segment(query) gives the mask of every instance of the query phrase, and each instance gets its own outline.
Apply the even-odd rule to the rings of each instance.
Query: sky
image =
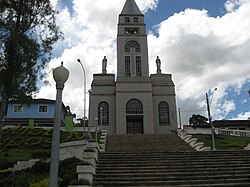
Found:
[[[199,114],[207,116],[206,93],[208,93],[212,116],[213,120],[230,119],[248,119],[250,115],[250,99],[248,93],[250,86],[250,0],[135,0],[143,14],[144,12],[148,35],[149,63],[150,74],[156,73],[156,66],[155,62],[156,56],[160,57],[162,64],[162,73],[171,74],[175,84],[177,108],[180,108],[181,120],[183,124],[187,124],[190,117],[194,114]],[[87,91],[89,90],[94,73],[101,73],[101,67],[103,56],[107,56],[108,61],[107,72],[116,74],[116,42],[118,17],[126,1],[124,0],[50,0],[54,7],[58,10],[57,23],[64,35],[64,40],[59,41],[54,47],[52,60],[47,68],[50,85],[42,86],[35,98],[42,98],[55,99],[56,92],[55,85],[52,75],[52,68],[59,66],[61,61],[70,72],[69,80],[65,84],[63,95],[63,103],[71,107],[72,112],[77,114],[77,117],[82,117],[84,105],[83,78],[83,72],[77,59],[81,59],[86,72]],[[86,106],[88,114],[88,92]]]

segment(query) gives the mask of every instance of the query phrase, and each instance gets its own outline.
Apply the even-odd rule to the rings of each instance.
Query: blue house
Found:
[[[16,101],[10,101],[8,105],[7,112],[7,114],[4,120],[4,125],[10,125],[35,126],[53,126],[54,119],[55,105],[55,100],[43,99],[32,99],[29,103],[21,104],[20,102]],[[62,103],[61,121],[63,125],[63,127],[66,123],[66,116],[72,115],[71,114],[68,108]]]

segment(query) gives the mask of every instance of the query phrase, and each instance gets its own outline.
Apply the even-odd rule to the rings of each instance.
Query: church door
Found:
[[[127,116],[127,134],[143,134],[143,116]]]

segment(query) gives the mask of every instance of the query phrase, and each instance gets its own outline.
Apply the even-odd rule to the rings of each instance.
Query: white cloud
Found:
[[[250,112],[244,112],[246,113],[241,113],[235,118],[232,120],[245,120],[250,119]]]
[[[228,12],[232,12],[236,10],[245,2],[247,1],[245,0],[229,0],[225,3],[225,7]]]
[[[50,0],[51,5],[54,7],[56,6],[58,0]]]
[[[227,89],[231,86],[236,91],[240,90],[243,85],[245,80],[250,77],[250,72],[249,63],[250,55],[249,51],[250,45],[250,0],[245,0],[235,1],[229,0],[226,5],[228,13],[221,17],[209,17],[207,10],[198,10],[188,9],[182,12],[175,14],[158,25],[159,38],[151,34],[148,37],[148,41],[150,65],[150,73],[155,73],[156,69],[155,60],[156,56],[160,56],[162,63],[162,73],[172,73],[176,87],[178,108],[179,106],[181,109],[184,124],[193,113],[207,115],[205,97],[205,93],[217,87],[218,89],[214,94],[211,110],[213,115],[213,119],[223,118],[226,114],[235,109],[235,103],[231,99],[227,99]],[[58,17],[58,23],[64,33],[65,40],[58,43],[55,47],[55,52],[59,53],[59,57],[52,60],[49,67],[57,67],[62,59],[65,65],[70,71],[70,77],[65,86],[63,100],[66,105],[70,105],[73,112],[77,112],[80,117],[83,113],[83,75],[82,70],[76,59],[80,58],[84,65],[87,75],[87,90],[89,89],[92,79],[92,73],[101,73],[101,62],[104,55],[108,58],[108,73],[116,73],[116,46],[117,24],[118,16],[126,0],[94,0],[74,0],[73,4],[74,13],[69,13],[67,9],[62,10]],[[48,87],[42,87],[40,92],[37,97],[51,98],[55,98],[55,88],[53,82],[52,75],[49,79],[53,86]],[[145,13],[149,8],[155,9],[159,0],[137,0],[139,6]]]
[[[227,95],[227,87],[232,86],[237,91],[241,89],[245,80],[250,77],[249,61],[250,57],[249,49],[250,41],[250,10],[250,1],[240,1],[240,3],[235,1],[228,1],[227,5],[234,3],[239,5],[223,16],[214,18],[209,16],[206,10],[200,10],[188,9],[182,12],[175,14],[158,25],[159,38],[153,35],[149,36],[150,61],[153,62],[157,54],[161,57],[163,66],[163,72],[172,73],[176,86],[178,103],[181,103],[180,107],[184,111],[183,116],[185,122],[193,113],[202,113],[206,115],[205,93],[210,89],[217,87],[219,89],[214,94],[212,111],[213,109],[215,118],[224,118],[230,111],[235,110],[235,102],[224,97]],[[152,63],[150,69],[155,70],[155,64]]]

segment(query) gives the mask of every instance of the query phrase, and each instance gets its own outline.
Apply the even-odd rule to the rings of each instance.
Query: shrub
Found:
[[[20,133],[21,134],[26,135],[30,134],[28,133],[33,129],[28,128],[23,129]]]
[[[9,144],[10,140],[11,142],[12,137],[8,137],[10,138],[5,138],[2,142],[3,145]]]
[[[42,143],[44,139],[39,137],[33,137],[28,139],[27,139],[25,143],[25,145],[29,147],[38,145]]]
[[[5,128],[7,129],[3,129],[2,134],[3,136],[11,132],[11,128]]]
[[[8,150],[5,146],[5,148],[3,148],[2,152],[3,152],[5,157],[8,157],[9,155]]]
[[[0,170],[0,174],[6,173],[5,174],[14,172],[12,170],[4,169],[5,170]]]
[[[80,165],[81,160],[75,157],[71,158],[69,158],[64,160],[60,162],[59,167],[59,177],[63,179],[60,186],[63,187],[67,187],[69,184],[71,180],[75,180],[77,179],[76,168],[77,165]]]
[[[33,136],[37,136],[43,134],[43,133],[44,132],[39,129],[33,129],[27,134]]]
[[[24,187],[29,185],[31,178],[32,175],[30,173],[26,173],[26,172],[21,171],[19,172],[14,172],[11,174],[4,175],[6,176],[4,177],[0,176],[0,186],[3,187],[18,187],[16,186]]]
[[[50,149],[52,144],[52,140],[50,139],[44,139],[43,146],[44,148],[49,149]]]
[[[29,187],[48,187],[49,183],[49,179],[47,178],[40,180],[39,182],[33,183],[30,184]]]
[[[90,184],[89,180],[83,179],[79,180],[73,180],[69,183],[72,185],[90,185]]]
[[[76,174],[74,170],[74,172],[67,170],[68,171],[61,176],[59,177],[63,179],[60,184],[60,187],[67,187],[70,183],[71,180],[76,180],[77,178],[77,174]]]
[[[20,145],[16,144],[8,144],[4,146],[9,149],[11,149],[16,148]]]
[[[38,150],[40,151],[36,151],[31,154],[31,157],[34,158],[49,158],[51,153],[50,150]]]
[[[16,162],[1,162],[0,165],[0,170],[3,169],[1,170],[8,169],[9,167],[13,167]],[[0,186],[1,186],[1,185],[0,184]]]
[[[45,136],[52,137],[53,131],[53,129],[50,129],[46,131],[43,135]]]
[[[35,174],[45,174],[49,173],[50,164],[45,162],[39,161],[35,163],[36,164],[31,167],[31,172]]]
[[[12,132],[13,134],[17,134],[21,133],[24,129],[25,128],[19,127],[15,127],[17,128],[12,128]]]
[[[22,145],[25,140],[23,137],[15,137],[11,139],[8,144],[16,145],[19,146],[17,145]]]

